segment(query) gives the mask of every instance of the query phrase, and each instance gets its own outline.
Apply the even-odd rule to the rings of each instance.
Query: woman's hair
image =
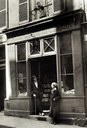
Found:
[[[51,87],[54,86],[52,87],[57,87],[57,83],[56,82],[52,82]]]

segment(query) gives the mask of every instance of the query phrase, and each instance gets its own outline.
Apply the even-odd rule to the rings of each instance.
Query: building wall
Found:
[[[26,23],[30,22],[30,19],[27,20],[29,21],[21,22],[19,20],[19,5],[18,0],[15,1],[15,0],[12,1],[10,0],[9,1],[8,8],[9,6],[8,10],[8,14],[9,20],[8,22],[9,26],[8,24],[9,28],[11,28],[16,27],[20,25],[26,24]],[[71,11],[80,9],[84,9],[83,2],[83,0],[78,0],[80,1],[75,0],[69,1],[70,0],[65,0],[65,6],[63,12],[63,13],[70,12]],[[31,1],[30,5],[32,3],[33,5],[33,1],[31,0]],[[28,16],[28,11],[27,14]],[[60,15],[62,12],[59,14]],[[30,13],[29,15],[31,15]],[[13,10],[15,11],[12,11]]]
[[[8,13],[9,11],[8,15],[9,19],[8,17],[8,27],[10,28],[15,27],[19,25],[19,10],[18,12],[19,6],[18,7],[19,3],[18,0],[9,0],[8,5],[9,9],[8,7]]]

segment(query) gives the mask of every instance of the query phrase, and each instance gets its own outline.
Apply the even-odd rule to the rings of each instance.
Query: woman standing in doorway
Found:
[[[36,115],[40,114],[41,116],[42,112],[42,93],[40,88],[40,84],[39,84],[36,76],[34,76],[36,75],[32,76],[31,87],[32,91],[31,95],[32,93],[34,104],[34,112]]]
[[[49,116],[52,118],[52,122],[50,122],[54,124],[58,123],[59,118],[59,114],[60,110],[59,111],[60,106],[60,102],[61,96],[56,82],[53,82],[51,85],[52,90],[51,91],[51,98],[50,107],[50,111]]]

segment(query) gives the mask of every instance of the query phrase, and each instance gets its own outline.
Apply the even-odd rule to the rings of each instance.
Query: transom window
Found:
[[[44,39],[43,38],[44,48],[44,52],[50,52],[55,51],[55,47],[54,38],[50,38],[52,37]]]
[[[55,51],[56,53],[55,39],[54,35],[53,37],[50,37],[42,39],[37,39],[29,42],[29,56],[31,57],[35,56],[33,57],[37,56],[35,57],[42,56],[43,56],[47,54],[47,55],[56,54]]]
[[[40,41],[38,40],[34,40],[30,42],[30,55],[36,54],[40,54]]]

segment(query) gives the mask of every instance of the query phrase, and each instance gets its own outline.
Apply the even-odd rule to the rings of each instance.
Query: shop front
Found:
[[[61,118],[84,118],[85,116],[85,96],[84,89],[83,68],[83,57],[81,31],[81,25],[80,25],[83,14],[84,13],[77,11],[79,12],[74,12],[74,14],[66,15],[66,17],[55,17],[52,21],[48,21],[51,23],[44,22],[42,28],[41,28],[40,24],[38,24],[35,30],[32,26],[32,29],[27,28],[20,29],[13,31],[11,31],[11,30],[7,32],[8,39],[6,47],[7,51],[6,55],[7,59],[7,72],[5,73],[9,74],[6,79],[7,79],[7,84],[5,85],[10,87],[10,93],[7,93],[7,99],[5,99],[5,114],[9,115],[26,116],[32,115],[34,110],[33,111],[31,92],[31,79],[32,75],[36,75],[38,79],[41,84],[40,85],[43,90],[42,107],[44,114],[45,112],[49,112],[50,104],[49,105],[50,99],[50,94],[51,88],[50,86],[52,82],[56,82],[58,83],[62,98],[61,101],[60,108],[60,112]],[[8,87],[6,91],[8,92]]]

